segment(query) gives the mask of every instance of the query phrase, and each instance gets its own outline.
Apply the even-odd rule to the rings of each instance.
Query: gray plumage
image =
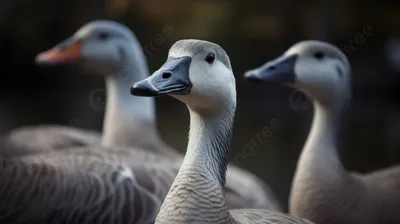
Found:
[[[0,156],[5,157],[20,156],[33,154],[56,150],[63,150],[71,147],[75,147],[91,145],[100,142],[101,138],[100,134],[93,131],[83,130],[77,128],[54,125],[41,125],[37,126],[25,127],[14,129],[0,138]]]
[[[84,156],[82,149],[76,149],[78,153],[74,154],[63,152],[51,152],[9,159],[0,159],[0,176],[3,183],[0,187],[0,207],[1,211],[0,218],[0,223],[104,223],[135,223],[153,223],[163,197],[166,193],[170,182],[175,177],[179,164],[174,166],[169,162],[165,164],[161,158],[157,164],[143,164],[128,159],[138,157],[137,153],[131,156],[127,155],[122,156],[118,154],[89,151]]]
[[[350,101],[351,90],[350,86],[351,80],[351,74],[350,65],[345,55],[336,47],[328,43],[317,41],[302,41],[289,48],[283,55],[288,56],[296,54],[297,58],[294,67],[295,82],[289,86],[300,89],[306,93],[314,102],[314,117],[311,130],[298,162],[290,197],[290,213],[313,221],[317,223],[332,224],[342,223],[347,224],[359,223],[368,224],[391,223],[400,223],[400,214],[398,210],[400,203],[400,165],[366,174],[351,173],[345,170],[340,161],[337,143],[339,126]]]
[[[5,224],[14,223],[77,223],[81,224],[92,223],[107,223],[140,224],[153,223],[163,200],[167,193],[181,165],[180,160],[173,163],[169,160],[164,160],[163,156],[138,149],[134,150],[127,148],[104,148],[100,150],[86,147],[77,147],[64,151],[52,151],[33,155],[4,159],[0,159],[0,177],[3,183],[0,187],[0,222]],[[226,188],[226,195],[231,195],[232,189]]]
[[[189,70],[189,78],[193,87],[188,95],[171,95],[185,103],[189,109],[190,115],[190,126],[188,148],[183,163],[163,203],[156,220],[156,224],[201,224],[208,223],[212,224],[255,223],[312,223],[305,220],[266,210],[233,210],[229,211],[224,191],[225,176],[227,164],[227,157],[230,145],[236,102],[235,80],[231,68],[219,60],[229,58],[225,56],[216,56],[216,60],[211,64],[204,61],[205,56],[211,52],[217,52],[220,47],[210,42],[193,40],[181,40],[172,46],[169,52],[168,58],[177,58],[187,56],[192,58]]]

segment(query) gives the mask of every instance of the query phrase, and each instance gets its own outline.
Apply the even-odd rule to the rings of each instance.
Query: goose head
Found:
[[[320,41],[309,40],[297,43],[291,47],[281,56],[274,60],[268,62],[258,68],[246,72],[245,77],[247,81],[281,83],[300,90],[313,99],[322,104],[328,106],[340,106],[344,100],[349,100],[350,96],[350,66],[348,60],[341,50],[334,46],[328,43]]]
[[[187,104],[190,108],[207,111],[230,105],[236,106],[236,98],[235,81],[229,58],[226,52],[217,44],[201,40],[188,39],[177,41],[169,50],[168,58],[164,64],[148,78],[134,84],[131,88],[131,94],[141,96],[153,96],[170,95]]]
[[[89,23],[80,28],[75,34],[58,44],[50,50],[38,54],[35,60],[39,64],[60,64],[70,62],[79,62],[91,69],[102,74],[117,74],[123,65],[127,51],[132,50],[132,43],[136,42],[136,39],[133,33],[125,26],[117,22],[104,20],[97,20]]]

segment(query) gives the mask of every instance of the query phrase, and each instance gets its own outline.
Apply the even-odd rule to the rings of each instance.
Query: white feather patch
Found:
[[[137,184],[137,181],[134,174],[130,168],[128,167],[123,168],[119,173],[118,180],[118,182],[121,182],[125,180],[126,179],[130,179],[133,184]]]

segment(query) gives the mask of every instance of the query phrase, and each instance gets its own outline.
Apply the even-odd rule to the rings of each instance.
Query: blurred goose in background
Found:
[[[175,43],[171,48],[168,55],[168,59],[163,66],[148,78],[133,85],[131,94],[141,96],[151,96],[170,95],[186,104],[190,113],[190,126],[188,148],[181,167],[164,201],[156,220],[157,224],[198,224],[202,223],[219,224],[247,223],[251,224],[272,223],[312,223],[305,220],[280,213],[262,209],[229,210],[224,195],[224,188],[226,177],[228,150],[229,152],[236,102],[236,93],[235,80],[228,55],[219,45],[210,42],[198,40],[182,40]]]
[[[145,158],[150,153],[142,154],[132,151],[127,151],[123,154],[114,154],[111,150],[105,153],[95,149],[89,154],[79,149],[74,153],[69,153],[74,150],[53,151],[11,158],[0,158],[0,177],[2,181],[0,188],[0,223],[30,223],[34,224],[45,223],[68,223],[85,224],[98,223],[111,224],[115,223],[134,224],[153,224],[162,202],[179,168],[180,164],[158,158],[157,163],[140,163],[138,157]],[[137,158],[136,162],[131,158]]]
[[[129,92],[129,87],[132,82],[141,80],[149,76],[148,67],[141,47],[133,33],[126,26],[110,21],[94,21],[82,27],[71,37],[50,50],[39,54],[36,59],[37,64],[58,64],[72,62],[80,62],[91,70],[106,77],[107,102],[102,136],[96,132],[81,130],[76,128],[51,125],[52,126],[25,127],[14,130],[6,137],[8,143],[33,151],[33,147],[36,151],[42,151],[97,144],[101,144],[108,147],[117,145],[142,147],[150,151],[155,151],[171,157],[180,155],[173,150],[160,139],[156,130],[154,101],[131,96]]]
[[[377,224],[382,223],[400,223],[400,214],[398,210],[400,205],[400,166],[396,166],[366,174],[348,173],[341,163],[337,146],[339,125],[341,121],[341,116],[350,100],[351,92],[351,68],[347,58],[338,48],[328,43],[313,40],[299,42],[291,47],[280,57],[256,69],[248,71],[245,76],[249,81],[282,83],[302,91],[313,100],[314,108],[314,117],[311,130],[298,162],[290,197],[290,213],[320,223],[328,224],[349,223]]]
[[[106,80],[107,94],[106,111],[102,139],[102,146],[109,148],[123,146],[139,148],[161,155],[174,161],[182,161],[183,155],[163,142],[159,135],[156,125],[155,104],[154,99],[134,96],[130,94],[129,89],[132,83],[145,79],[149,76],[148,66],[142,49],[134,34],[125,26],[116,22],[100,20],[88,23],[78,30],[74,35],[48,51],[38,55],[36,61],[41,64],[56,64],[76,61],[82,63],[89,68],[104,76]],[[245,207],[266,208],[273,210],[280,210],[281,208],[278,201],[268,186],[263,183],[259,178],[249,172],[231,165],[228,174],[226,191],[229,199],[228,204],[230,208],[241,208]],[[147,162],[158,162],[149,155]]]
[[[103,132],[100,140],[103,146],[109,147],[118,145],[123,146],[133,146],[143,148],[147,150],[159,153],[172,158],[181,155],[163,142],[159,136],[156,125],[155,105],[154,100],[145,99],[138,97],[131,96],[129,92],[129,87],[133,82],[142,80],[149,76],[148,66],[142,49],[134,34],[125,26],[116,22],[110,21],[93,21],[83,26],[71,37],[57,45],[48,51],[39,54],[36,58],[36,62],[41,65],[46,65],[63,64],[73,62],[78,62],[89,70],[101,75],[105,77],[107,94],[105,115],[103,125]]]

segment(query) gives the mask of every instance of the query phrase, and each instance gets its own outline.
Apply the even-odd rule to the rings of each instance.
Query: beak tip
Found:
[[[245,73],[244,77],[246,81],[255,82],[260,82],[261,80],[259,76],[257,75],[258,74],[252,71],[248,71],[246,72]]]
[[[130,94],[132,95],[136,95],[137,91],[136,88],[136,84],[134,84],[134,85],[130,87]]]
[[[46,61],[46,57],[45,54],[41,53],[40,52],[37,56],[36,54],[35,61],[37,63],[42,63]]]
[[[37,65],[52,65],[57,63],[51,59],[46,52],[42,52],[42,53],[37,54],[34,60]]]
[[[147,83],[137,82],[139,83],[135,83],[132,87],[131,85],[130,91],[131,95],[136,96],[156,96],[157,94],[151,89],[145,84]]]
[[[137,90],[139,89],[136,82],[135,84],[131,86],[130,91],[131,95],[138,95],[138,93],[141,92]]]

